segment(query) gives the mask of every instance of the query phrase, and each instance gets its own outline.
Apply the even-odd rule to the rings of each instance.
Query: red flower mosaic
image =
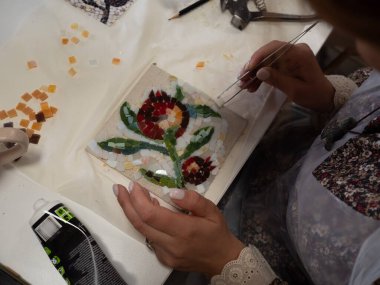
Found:
[[[208,156],[204,161],[204,159],[198,156],[194,156],[189,158],[183,163],[182,168],[182,173],[186,182],[196,185],[198,185],[206,181],[210,175],[210,172],[216,167],[212,165],[212,162]]]
[[[171,127],[177,126],[179,127],[176,133],[177,138],[183,135],[188,125],[190,116],[186,106],[176,99],[168,95],[163,91],[158,91],[155,93],[151,91],[148,98],[144,102],[137,114],[137,124],[144,136],[157,140],[162,140],[166,130]]]

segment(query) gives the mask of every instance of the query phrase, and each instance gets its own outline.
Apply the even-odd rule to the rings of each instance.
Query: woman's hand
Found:
[[[180,270],[201,272],[206,274],[210,277],[220,273],[226,263],[237,258],[244,245],[229,231],[221,213],[217,207],[210,201],[193,191],[187,190],[174,189],[170,194],[172,201],[180,207],[191,212],[188,216],[183,213],[175,212],[160,206],[157,200],[151,198],[147,190],[135,182],[128,186],[129,193],[123,185],[114,185],[114,191],[125,214],[135,228],[150,241],[157,257],[164,265]]]
[[[296,103],[304,107],[321,112],[328,112],[333,110],[334,106],[333,101],[335,90],[331,83],[327,80],[320,67],[311,49],[305,44],[296,44],[291,48],[271,67],[260,68],[256,74],[258,79],[271,85],[281,90],[292,100]],[[254,53],[249,61],[242,70],[241,75],[247,71],[252,69],[266,57],[285,43],[278,41],[272,41],[262,47]],[[247,75],[241,81],[241,86],[252,92],[256,91],[259,86],[257,82],[247,85],[251,76]]]

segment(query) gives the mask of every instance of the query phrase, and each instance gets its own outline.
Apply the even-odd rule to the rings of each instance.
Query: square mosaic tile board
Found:
[[[246,121],[236,114],[225,108],[219,108],[210,97],[174,76],[167,73],[155,65],[151,65],[125,96],[121,104],[87,146],[87,151],[103,161],[110,167],[121,173],[130,179],[139,183],[164,200],[170,202],[168,195],[170,188],[184,188],[194,190],[202,194],[218,179],[218,173],[224,163],[228,163],[228,154],[246,126]]]

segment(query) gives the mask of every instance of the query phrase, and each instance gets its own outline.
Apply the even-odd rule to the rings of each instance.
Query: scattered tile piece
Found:
[[[29,142],[33,144],[38,144],[39,141],[41,136],[38,134],[32,134],[30,138],[29,137]]]
[[[48,99],[48,95],[44,92],[42,92],[40,96],[39,95],[39,99],[42,101],[46,101],[44,100]]]
[[[21,96],[22,99],[27,102],[31,99],[32,99],[32,95],[31,95],[27,92],[25,93]]]
[[[57,113],[58,109],[55,107],[51,106],[50,109],[53,115]]]
[[[81,32],[83,33],[81,33],[84,38],[88,38],[90,33],[88,32],[90,31],[85,30],[83,31]]]
[[[40,105],[41,110],[46,110],[50,109],[49,104],[46,102],[41,102]]]
[[[32,121],[36,120],[36,113],[34,112],[30,112],[29,115],[29,120]]]
[[[40,99],[39,98],[41,94],[41,91],[37,89],[32,92],[32,96],[36,99]]]
[[[197,61],[196,68],[199,69],[203,69],[205,66],[205,62],[203,61],[199,61],[198,63]]]
[[[35,113],[35,119],[36,119],[38,123],[43,122],[45,122],[46,121],[45,116],[42,110],[40,113],[39,111],[36,115]]]
[[[36,131],[39,131],[41,129],[42,125],[41,123],[35,122],[33,123],[31,128]]]
[[[27,127],[26,132],[28,136],[29,139],[34,133],[34,130],[28,128]]]
[[[80,39],[74,36],[71,38],[71,42],[75,43],[73,44],[78,44],[80,41]]]
[[[61,38],[61,41],[62,45],[67,45],[69,41],[69,39],[65,37]]]
[[[117,65],[119,65],[121,63],[121,59],[119,58],[113,58],[112,60],[112,64]]]
[[[20,124],[21,127],[27,128],[30,122],[29,120],[23,119],[22,119],[19,124]]]
[[[27,66],[29,70],[32,69],[36,68],[37,66],[37,62],[35,60],[31,60],[27,62]]]
[[[11,118],[18,116],[17,115],[17,111],[14,109],[10,109],[12,110],[8,110],[7,113],[8,117]]]
[[[26,104],[25,104],[21,102],[19,102],[16,107],[16,110],[22,111],[26,108]]]
[[[77,73],[77,72],[74,68],[70,68],[68,71],[68,74],[72,77],[74,77]]]
[[[44,115],[45,118],[49,118],[53,117],[53,114],[51,110],[50,111],[50,107],[49,109],[45,110],[42,111]]]
[[[70,64],[74,64],[78,61],[77,60],[75,56],[72,56],[68,57],[68,60]]]
[[[46,85],[42,85],[39,89],[44,92],[47,92],[48,87]]]
[[[47,89],[47,92],[51,93],[55,93],[56,91],[56,85],[52,84],[50,84]]]
[[[23,110],[23,112],[24,114],[29,116],[31,113],[34,113],[33,109],[28,106]]]
[[[7,112],[5,110],[1,110],[0,113],[0,120],[2,120],[8,117]]]
[[[12,128],[14,126],[13,122],[6,122],[8,123],[4,123],[3,126],[4,127],[8,127]]]
[[[76,30],[80,27],[79,26],[78,23],[73,23],[70,25],[71,29]]]

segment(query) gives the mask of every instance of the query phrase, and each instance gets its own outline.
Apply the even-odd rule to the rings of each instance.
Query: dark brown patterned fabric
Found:
[[[351,207],[362,214],[380,221],[380,136],[375,134],[361,136],[351,139],[341,147],[334,151],[331,156],[327,159],[313,171],[313,174],[320,183],[337,197]]]
[[[366,67],[357,70],[351,74],[347,76],[349,78],[355,82],[358,87],[360,87],[364,81],[368,78],[370,74],[373,70],[374,69],[370,67]]]

